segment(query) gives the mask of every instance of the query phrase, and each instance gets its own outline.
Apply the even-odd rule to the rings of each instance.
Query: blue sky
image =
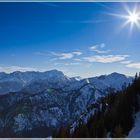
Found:
[[[140,12],[139,3],[107,3],[92,3],[0,3],[0,71],[10,72],[18,70],[23,71],[28,71],[32,70],[39,71],[45,71],[53,69],[57,69],[62,71],[69,76],[76,76],[87,77],[115,72],[123,73],[129,75],[133,75],[140,70],[140,59],[139,55],[140,49],[140,30],[135,24],[130,33],[130,26],[129,24],[122,28],[122,26],[127,20],[114,15],[116,14],[121,15],[127,15],[126,6],[131,10],[133,10],[136,4]]]

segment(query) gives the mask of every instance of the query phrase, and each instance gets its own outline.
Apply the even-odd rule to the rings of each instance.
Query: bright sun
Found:
[[[123,9],[124,8],[126,12],[126,14],[125,15],[121,14],[112,14],[111,12],[111,15],[116,16],[125,20],[124,24],[121,24],[123,25],[119,28],[121,29],[125,27],[126,26],[130,26],[130,33],[134,27],[135,26],[139,28],[140,30],[140,7],[138,8],[136,4],[133,9],[129,7],[127,6],[129,5],[124,5]]]
[[[124,17],[126,19],[126,23],[125,21],[124,26],[128,25],[129,23],[130,27],[130,32],[132,30],[134,26],[137,26],[140,30],[140,13],[136,12],[136,8],[134,11],[133,9],[133,12],[129,10],[128,13],[128,15]]]
[[[135,26],[139,28],[140,30],[140,13],[138,9],[136,8],[138,7],[134,7],[133,11],[131,8],[131,11],[128,7],[127,10],[128,15],[121,16],[126,19],[126,21],[123,26],[123,27],[127,25],[130,25],[130,30],[131,32],[134,26]]]
[[[137,23],[139,19],[139,15],[136,13],[130,13],[128,17],[128,22],[133,23]]]

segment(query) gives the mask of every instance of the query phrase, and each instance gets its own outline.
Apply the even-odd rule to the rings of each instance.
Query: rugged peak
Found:
[[[54,70],[50,70],[45,72],[48,76],[64,76],[63,72],[61,71],[59,71],[55,69]]]
[[[113,76],[121,76],[119,75],[124,76],[125,76],[125,75],[115,72],[112,73],[108,75]]]

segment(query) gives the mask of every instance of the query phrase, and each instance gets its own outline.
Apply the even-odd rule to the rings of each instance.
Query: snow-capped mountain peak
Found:
[[[88,78],[82,79],[84,78],[79,77],[75,77],[71,78],[65,75],[64,74],[63,72],[56,70],[49,70],[51,71],[41,72],[33,72],[35,71],[29,72],[21,72],[17,71],[9,74],[4,73],[0,73],[0,94],[7,94],[5,93],[20,91],[21,89],[25,89],[28,85],[28,87],[34,86],[34,83],[41,85],[47,86],[51,84],[55,84],[52,86],[63,87],[70,90],[74,88],[75,89],[85,84],[91,84],[98,89],[103,90],[109,88],[109,87],[117,89],[121,89],[123,85],[126,85],[132,81],[132,77],[127,77],[124,75],[117,73],[116,72],[108,75],[103,75],[98,77]]]

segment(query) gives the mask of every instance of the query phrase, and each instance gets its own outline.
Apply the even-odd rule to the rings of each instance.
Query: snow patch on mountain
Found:
[[[69,79],[68,77],[63,74],[63,72],[56,70],[50,70],[52,71],[40,72],[19,72],[19,71],[8,74],[6,73],[0,73],[0,93],[1,95],[11,92],[15,92],[19,91],[29,85],[35,82],[37,82],[38,85],[39,83],[39,82],[43,81],[47,83],[57,84],[58,85],[62,85],[68,81]],[[38,87],[39,89],[39,86]]]
[[[127,86],[128,84],[132,82],[133,78],[128,76],[125,76],[125,75],[114,72],[115,73],[112,73],[108,75],[104,75],[97,77],[101,82],[105,84],[110,86],[111,87],[112,87],[117,90],[121,90],[123,86]]]
[[[129,131],[128,138],[140,138],[140,111],[136,113],[135,117],[135,121],[134,126],[130,132]]]

